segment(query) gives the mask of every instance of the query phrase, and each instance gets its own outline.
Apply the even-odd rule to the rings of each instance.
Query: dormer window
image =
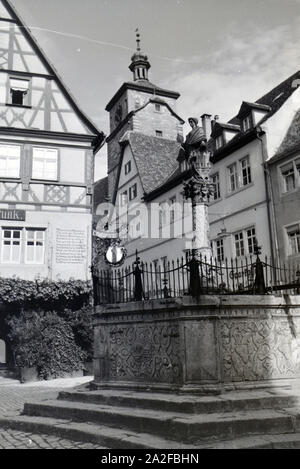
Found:
[[[155,106],[155,111],[157,112],[161,112],[161,105],[156,103]]]
[[[163,132],[160,130],[156,130],[156,137],[161,137],[159,138],[163,137]]]
[[[250,114],[245,118],[243,119],[242,123],[243,131],[245,132],[250,129],[252,128],[252,119]]]
[[[221,135],[217,137],[215,141],[216,146],[216,150],[217,150],[223,146],[223,136]]]
[[[10,78],[10,80],[9,87],[10,85],[9,94],[9,104],[17,106],[28,106],[29,104],[29,88],[30,82],[31,81],[17,78]]]

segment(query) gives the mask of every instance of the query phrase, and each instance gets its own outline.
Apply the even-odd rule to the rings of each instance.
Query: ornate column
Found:
[[[191,199],[192,203],[193,231],[193,238],[192,243],[193,257],[199,258],[201,254],[203,259],[206,255],[208,261],[211,257],[211,252],[209,235],[208,203],[210,198],[214,193],[215,188],[210,177],[210,172],[211,166],[209,161],[210,157],[210,152],[203,146],[196,149],[191,149],[189,155],[189,162],[192,172],[192,176],[190,180],[184,184],[184,192],[185,198]]]

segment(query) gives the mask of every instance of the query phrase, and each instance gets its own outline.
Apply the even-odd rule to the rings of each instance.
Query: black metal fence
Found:
[[[152,262],[148,263],[141,262],[138,256],[132,265],[124,268],[104,270],[93,276],[95,304],[118,303],[165,298],[174,298],[189,295],[196,297],[201,295],[220,294],[265,294],[283,291],[290,294],[300,294],[300,265],[281,265],[273,266],[267,256],[262,261],[258,251],[255,256],[244,259],[234,259],[221,261],[216,259],[197,258],[192,256],[178,259],[161,264]]]

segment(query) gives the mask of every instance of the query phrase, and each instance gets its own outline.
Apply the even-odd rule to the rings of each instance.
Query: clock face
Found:
[[[122,114],[123,114],[122,110],[122,106],[120,105],[119,105],[115,113],[115,123],[118,124],[121,122],[122,118]]]

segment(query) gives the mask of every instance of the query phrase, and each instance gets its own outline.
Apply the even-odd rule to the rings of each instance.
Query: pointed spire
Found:
[[[136,34],[136,41],[137,47],[136,51],[132,57],[131,60],[132,61],[129,67],[130,69],[133,73],[133,77],[134,81],[143,80],[147,80],[148,82],[148,70],[149,70],[151,66],[148,60],[148,59],[147,55],[141,52],[140,41],[141,43],[139,28],[136,28],[135,32]]]

